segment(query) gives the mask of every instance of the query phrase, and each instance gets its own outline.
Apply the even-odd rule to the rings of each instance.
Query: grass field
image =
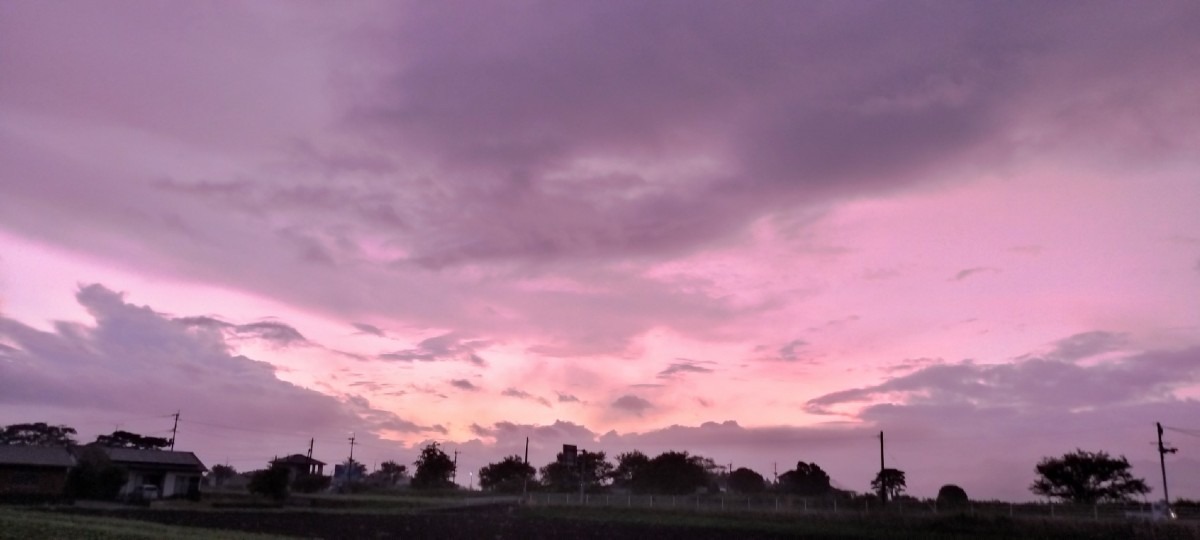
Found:
[[[252,540],[271,540],[285,537],[225,530],[171,526],[137,520],[47,512],[30,509],[0,507],[0,540],[59,539],[131,540],[174,538],[179,539]]]
[[[707,512],[662,508],[518,505],[513,498],[373,496],[320,496],[293,498],[287,507],[226,507],[223,503],[255,501],[248,498],[214,498],[202,503],[176,501],[152,507],[0,509],[0,540],[23,538],[88,538],[111,539],[142,538],[439,538],[538,539],[542,538],[692,540],[731,538],[744,539],[804,538],[809,539],[1002,539],[1019,538],[1136,540],[1141,539],[1200,540],[1200,523],[1189,521],[1174,523],[1151,523],[1114,519],[1014,517],[992,515],[834,512],[805,513],[748,511]]]

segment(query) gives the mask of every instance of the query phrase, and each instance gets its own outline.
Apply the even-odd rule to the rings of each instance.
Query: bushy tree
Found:
[[[746,494],[755,493],[759,493],[765,490],[766,484],[764,477],[755,471],[743,467],[735,470],[730,474],[728,481],[729,489],[734,492]]]
[[[704,464],[704,457],[690,455],[686,452],[668,451],[650,460],[634,478],[634,489],[641,493],[686,494],[693,493],[698,489],[706,487],[709,483],[709,476]]]
[[[501,462],[492,463],[480,469],[479,473],[480,489],[514,493],[522,491],[528,481],[533,479],[535,472],[533,467],[525,463],[520,456],[513,455],[504,458]]]
[[[373,483],[383,486],[394,486],[407,476],[408,473],[406,465],[400,464],[391,460],[380,463],[378,469],[367,477]]]
[[[126,431],[118,430],[109,435],[101,435],[96,439],[95,443],[103,446],[117,448],[152,449],[163,449],[169,447],[172,442],[170,439],[150,436],[146,436]]]
[[[75,467],[69,470],[66,488],[68,497],[82,499],[109,500],[116,499],[122,487],[128,479],[128,472],[123,468],[112,463],[105,452],[99,448],[85,448],[79,457]]]
[[[580,488],[581,482],[587,491],[596,491],[606,485],[613,472],[613,465],[607,461],[605,452],[590,452],[582,449],[578,451],[574,465],[566,462],[566,456],[561,452],[556,455],[556,460],[548,464],[540,469],[541,484],[549,488],[566,492],[576,491]]]
[[[1029,487],[1034,493],[1074,503],[1119,502],[1131,500],[1132,496],[1151,492],[1149,487],[1142,479],[1134,478],[1129,471],[1130,465],[1125,457],[1112,458],[1105,452],[1089,452],[1079,449],[1057,458],[1043,458],[1035,468],[1039,478]]]
[[[331,477],[322,475],[307,473],[303,473],[296,476],[296,478],[292,481],[291,488],[300,493],[315,493],[327,489],[330,485],[332,481]]]
[[[214,485],[218,486],[222,485],[237,474],[237,471],[231,466],[221,464],[217,464],[211,468],[209,474],[214,479]]]
[[[434,442],[424,447],[419,457],[414,463],[416,469],[411,484],[414,489],[443,489],[455,487],[452,478],[455,472],[456,466],[453,460],[444,452],[440,449],[438,443]]]
[[[877,493],[881,494],[884,502],[890,499],[894,499],[904,492],[906,488],[906,480],[904,471],[890,468],[885,468],[879,472],[871,483],[872,489]]]
[[[785,492],[805,496],[822,496],[831,493],[832,488],[830,477],[816,464],[799,461],[794,470],[789,470],[779,476],[780,489]]]
[[[937,495],[936,503],[939,510],[946,509],[952,510],[966,508],[969,504],[969,499],[967,494],[963,488],[959,486],[951,484],[941,486]]]
[[[35,423],[13,424],[4,427],[0,432],[0,445],[49,446],[72,446],[76,444],[74,437],[76,433],[76,429],[63,425],[56,426],[41,422]]]
[[[250,493],[259,494],[280,501],[286,499],[288,495],[289,469],[281,464],[276,464],[267,469],[256,471],[252,474],[248,487]]]
[[[650,458],[640,451],[634,450],[634,451],[622,453],[617,456],[617,465],[612,473],[613,486],[624,489],[634,489],[633,481],[638,475],[640,471],[649,464]]]

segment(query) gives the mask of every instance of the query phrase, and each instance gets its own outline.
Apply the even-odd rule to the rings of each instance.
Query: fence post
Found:
[[[672,497],[672,508],[676,507],[677,506],[676,502],[676,497],[674,494]]]
[[[804,499],[803,502],[803,510],[806,514],[808,510],[807,505],[807,499]],[[834,503],[836,510],[836,499]]]
[[[654,500],[654,498],[652,494],[649,499],[649,507],[652,508],[653,508]]]
[[[721,510],[724,511],[725,509],[725,499],[723,495],[721,497]]]

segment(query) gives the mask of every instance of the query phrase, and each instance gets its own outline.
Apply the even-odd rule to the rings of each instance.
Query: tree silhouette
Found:
[[[962,487],[952,484],[948,484],[942,486],[939,490],[936,501],[938,510],[947,509],[959,509],[967,507],[969,503],[968,495]]]
[[[166,438],[147,436],[125,431],[119,430],[109,435],[101,435],[96,439],[95,443],[103,446],[115,448],[154,449],[162,449],[171,446],[171,440]]]
[[[622,453],[617,456],[617,465],[612,474],[613,486],[618,488],[629,489],[635,491],[642,491],[634,486],[634,479],[638,477],[640,471],[649,464],[650,458],[640,451],[632,450],[634,451]]]
[[[378,470],[371,474],[370,478],[377,480],[381,484],[389,486],[394,486],[407,475],[407,466],[391,460],[387,460],[379,464]]]
[[[71,468],[67,475],[66,492],[72,498],[88,499],[111,500],[115,499],[128,477],[128,472],[123,468],[112,463],[106,453],[101,448],[84,447],[75,467]]]
[[[41,422],[36,423],[14,424],[4,427],[0,432],[0,445],[49,446],[72,446],[76,444],[74,437],[76,429],[63,425],[54,426]]]
[[[810,464],[800,461],[794,470],[788,471],[780,475],[779,482],[782,490],[788,493],[806,496],[821,496],[831,492],[831,480],[827,473],[814,463]]]
[[[212,467],[209,473],[212,477],[216,486],[220,486],[237,474],[236,469],[230,466],[221,464],[217,464]]]
[[[906,484],[905,473],[901,470],[889,468],[885,468],[879,472],[871,483],[872,489],[879,493],[883,493],[886,499],[894,499],[906,490]]]
[[[667,494],[689,494],[708,485],[709,476],[705,466],[705,457],[690,455],[686,452],[668,451],[650,460],[634,477],[634,486],[643,492]]]
[[[251,493],[263,495],[279,501],[287,499],[290,470],[282,464],[276,464],[267,469],[254,472],[247,487]]]
[[[1134,478],[1129,471],[1130,465],[1125,457],[1113,458],[1104,452],[1089,452],[1078,449],[1057,458],[1043,458],[1035,468],[1039,477],[1030,487],[1033,493],[1070,502],[1090,504],[1102,501],[1111,502],[1121,502],[1131,500],[1133,495],[1149,493],[1150,489],[1142,479]]]
[[[444,452],[439,448],[438,443],[434,442],[426,446],[415,463],[416,471],[412,480],[412,487],[416,489],[435,489],[450,488],[454,486],[452,479],[456,468],[454,461]]]
[[[524,462],[519,455],[506,456],[502,461],[490,464],[480,469],[479,473],[480,489],[514,493],[522,490],[526,482],[534,477],[535,469]]]
[[[580,448],[577,454],[575,463],[571,464],[567,462],[565,455],[561,452],[556,455],[556,460],[541,468],[541,482],[544,486],[560,491],[570,492],[580,489],[581,480],[586,490],[595,491],[604,485],[606,481],[612,477],[613,467],[606,459],[605,452],[589,452]]]
[[[735,470],[730,474],[728,481],[729,489],[735,492],[745,494],[754,493],[758,493],[765,490],[765,480],[763,476],[752,470],[743,467]]]

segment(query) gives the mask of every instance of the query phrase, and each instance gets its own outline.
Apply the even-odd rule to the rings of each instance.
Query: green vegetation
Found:
[[[25,540],[33,538],[120,540],[160,539],[164,538],[185,539],[269,540],[283,537],[268,535],[244,533],[220,530],[170,526],[135,520],[75,515],[0,507],[0,540]]]

